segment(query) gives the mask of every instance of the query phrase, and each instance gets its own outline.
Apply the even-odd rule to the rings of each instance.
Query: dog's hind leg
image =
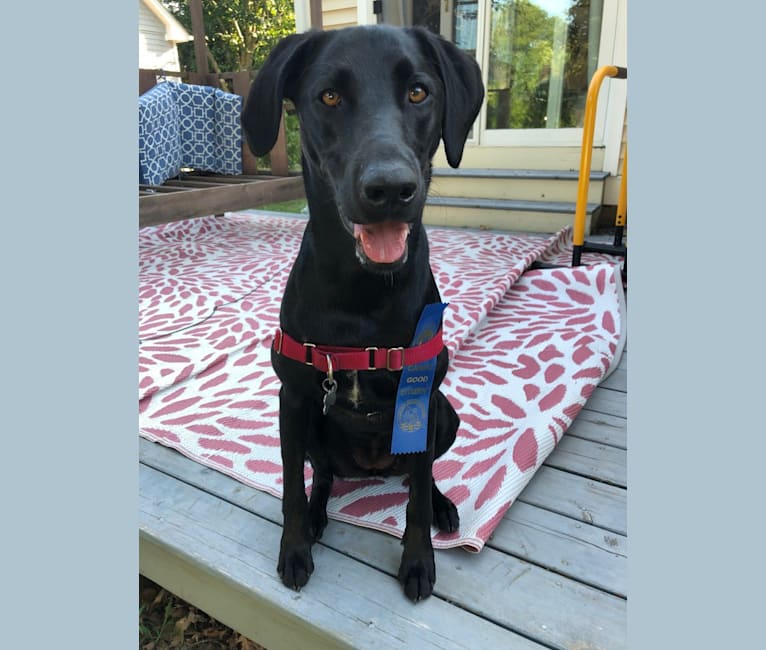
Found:
[[[460,422],[459,416],[457,414],[452,405],[440,390],[434,392],[434,398],[436,401],[436,416],[437,420],[436,425],[434,458],[438,458],[446,452],[452,445],[455,441]]]
[[[308,511],[308,515],[309,533],[312,543],[318,541],[321,537],[328,522],[326,511],[327,504],[331,491],[333,479],[333,475],[329,470],[321,469],[315,466],[313,476],[312,488],[309,500]]]
[[[455,440],[460,421],[459,417],[450,403],[441,392],[435,393],[437,418],[435,446],[435,458],[439,457],[449,449]],[[432,486],[431,490],[432,498],[433,522],[439,530],[450,533],[459,529],[459,515],[456,507],[450,499],[442,494],[432,479]]]
[[[442,494],[434,482],[432,482],[432,496],[433,524],[437,526],[440,531],[451,533],[457,531],[459,527],[459,516],[457,508],[449,498]]]

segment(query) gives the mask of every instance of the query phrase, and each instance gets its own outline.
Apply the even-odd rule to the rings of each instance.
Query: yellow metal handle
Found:
[[[627,145],[626,143],[623,163],[622,174],[615,224],[618,227],[623,227],[626,225],[627,203],[627,167],[628,163],[627,158]]]
[[[597,100],[601,85],[605,77],[627,78],[627,69],[612,65],[607,65],[597,69],[591,80],[586,98],[578,186],[573,233],[573,246],[583,246],[585,233],[585,218],[590,177]],[[621,199],[625,186],[627,160],[625,162],[620,195]]]

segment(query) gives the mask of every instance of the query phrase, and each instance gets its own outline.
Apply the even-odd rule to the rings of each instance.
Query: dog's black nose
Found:
[[[376,209],[393,209],[405,206],[413,201],[418,191],[418,180],[416,174],[406,166],[401,164],[377,164],[368,166],[362,173],[360,177],[359,193],[363,204],[368,207]]]

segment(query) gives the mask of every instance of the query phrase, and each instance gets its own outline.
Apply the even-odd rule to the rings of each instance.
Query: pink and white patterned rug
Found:
[[[588,256],[580,268],[528,270],[533,261],[564,253],[571,242],[570,228],[548,237],[460,229],[428,228],[432,267],[444,301],[450,303],[444,316],[444,336],[452,361],[442,388],[462,419],[455,445],[433,465],[438,486],[457,504],[462,521],[458,533],[434,535],[435,548],[461,547],[479,552],[509,507],[568,428],[594,389],[618,362],[624,342],[624,304],[618,263],[606,256]],[[278,381],[270,366],[269,342],[278,324],[280,298],[306,223],[302,218],[251,213],[188,220],[139,230],[139,434],[253,487],[282,497],[278,424]],[[336,480],[328,507],[328,517],[402,536],[408,491],[404,478]],[[310,489],[311,468],[305,470],[307,493]]]

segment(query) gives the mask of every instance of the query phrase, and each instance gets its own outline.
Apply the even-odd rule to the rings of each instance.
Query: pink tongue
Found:
[[[394,263],[404,255],[409,228],[408,224],[388,221],[381,224],[365,225],[354,224],[354,235],[360,241],[365,255],[375,263]]]

